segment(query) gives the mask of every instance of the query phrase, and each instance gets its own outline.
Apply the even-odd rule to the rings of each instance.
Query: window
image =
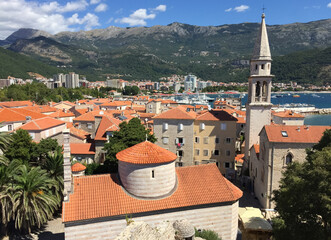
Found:
[[[179,137],[177,138],[176,139],[176,144],[184,144],[185,142],[184,138],[180,137]]]
[[[219,150],[214,150],[214,155],[218,156],[219,154]]]
[[[230,168],[230,163],[229,162],[225,162],[224,165],[225,168]]]
[[[226,130],[226,123],[221,123],[221,130]]]
[[[204,137],[204,144],[208,144],[209,142],[209,138],[208,137]]]
[[[261,67],[261,69],[264,69],[264,64],[262,64]]]
[[[195,143],[199,143],[200,142],[200,138],[199,137],[195,137]]]
[[[219,138],[217,136],[215,139],[215,143],[218,144],[219,142]]]
[[[88,129],[92,129],[92,123],[87,123],[87,127]]]
[[[152,178],[155,178],[155,173],[153,169],[151,173]]]
[[[200,150],[199,149],[195,149],[195,155],[198,156],[200,155]]]
[[[284,137],[288,137],[287,131],[281,131],[282,136]]]
[[[231,153],[230,150],[227,150],[226,152],[226,156],[230,156]]]
[[[33,140],[34,138],[35,140],[35,133],[31,132],[29,134]]]
[[[168,144],[169,142],[169,138],[167,137],[163,137],[162,140],[163,144]]]
[[[183,163],[181,162],[176,162],[177,167],[182,167],[183,165]]]
[[[290,153],[289,152],[286,156],[286,165],[291,164],[293,159],[293,155]]]
[[[178,158],[179,157],[183,157],[184,155],[184,154],[183,150],[178,150],[177,153]]]
[[[178,124],[178,131],[183,131],[183,124],[179,123],[181,124]]]
[[[205,124],[204,123],[200,123],[200,130],[204,130],[205,128]]]
[[[208,150],[203,150],[203,156],[208,156],[209,153]]]
[[[256,63],[255,68],[256,71],[258,69],[258,65]]]
[[[152,105],[149,105],[149,109],[152,109]]]
[[[168,123],[163,123],[163,129],[164,131],[168,130]]]
[[[226,138],[226,143],[231,143],[231,138]]]
[[[12,125],[8,125],[8,131],[12,131]]]

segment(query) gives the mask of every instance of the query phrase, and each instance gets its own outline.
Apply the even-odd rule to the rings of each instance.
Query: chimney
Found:
[[[69,195],[72,191],[72,179],[71,164],[70,157],[71,159],[70,146],[70,131],[69,129],[65,129],[64,131],[63,129],[63,145],[64,149],[63,154],[63,158],[64,178],[64,201],[69,201]]]
[[[300,132],[300,125],[297,129],[298,132]]]
[[[31,120],[31,116],[26,116],[26,122],[32,121]]]

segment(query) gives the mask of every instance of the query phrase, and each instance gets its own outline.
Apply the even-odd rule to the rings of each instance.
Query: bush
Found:
[[[196,228],[195,231],[195,237],[199,237],[203,238],[207,240],[221,240],[221,239],[216,232],[215,232],[211,230],[206,230],[198,231]]]

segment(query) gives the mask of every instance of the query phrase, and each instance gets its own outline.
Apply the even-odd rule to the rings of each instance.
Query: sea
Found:
[[[315,93],[301,92],[299,93],[295,92],[287,93],[272,93],[271,98],[271,102],[275,105],[284,105],[293,103],[295,104],[299,104],[311,106],[312,105],[319,109],[327,108],[331,108],[331,92],[325,93],[319,93],[313,92]],[[331,114],[328,115],[312,115],[305,117],[304,122],[305,125],[314,125],[331,126]],[[245,105],[247,101],[247,94],[228,94],[222,93],[220,94],[206,94],[206,96],[216,99],[216,98],[237,97],[242,97],[242,105]],[[294,98],[293,95],[298,95]]]

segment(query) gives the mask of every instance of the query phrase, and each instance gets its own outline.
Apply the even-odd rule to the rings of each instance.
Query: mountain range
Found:
[[[89,31],[69,32],[63,32],[53,35],[46,32],[34,29],[21,29],[14,33],[4,40],[0,41],[0,45],[11,51],[23,54],[49,65],[65,67],[66,71],[74,71],[86,76],[90,80],[103,80],[108,76],[119,76],[125,79],[147,79],[156,80],[160,77],[172,74],[182,74],[193,73],[205,80],[226,81],[246,81],[248,74],[248,61],[252,52],[259,27],[259,23],[252,23],[230,24],[218,26],[197,26],[179,23],[175,22],[166,26],[140,27],[129,28],[111,27]],[[298,54],[305,65],[315,57],[329,53],[327,48],[331,46],[331,18],[314,22],[267,26],[271,52],[274,59],[275,74],[277,77],[277,69],[283,70],[277,66],[277,62],[286,56],[297,58]],[[321,63],[314,60],[314,67],[319,69],[313,78],[321,83],[329,80],[329,67],[331,63],[326,55]],[[278,81],[290,81],[285,73],[280,71]],[[304,76],[297,81],[309,82],[312,76]],[[294,61],[298,63],[298,59]]]

